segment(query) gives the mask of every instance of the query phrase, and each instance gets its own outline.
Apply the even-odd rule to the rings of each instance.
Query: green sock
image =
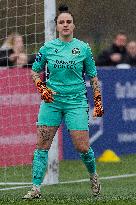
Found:
[[[38,186],[40,186],[43,180],[45,173],[47,169],[48,161],[48,150],[38,149],[37,148],[34,152],[34,155],[32,167],[32,179],[33,185]]]
[[[95,173],[96,173],[96,166],[94,153],[92,148],[90,147],[87,153],[80,153],[80,156],[87,169],[91,176],[92,175]]]

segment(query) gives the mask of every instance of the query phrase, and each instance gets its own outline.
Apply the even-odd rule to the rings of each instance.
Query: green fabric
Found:
[[[54,101],[53,103],[45,103],[43,100],[40,106],[40,108],[38,116],[38,122],[35,124],[39,125],[54,126],[58,126],[62,123],[61,122],[63,118],[64,120],[68,130],[88,130],[88,107],[87,103],[86,98],[78,102],[75,100],[77,104],[72,104],[72,102],[70,100],[66,102],[68,103]]]
[[[81,153],[80,156],[87,169],[90,174],[91,175],[95,173],[96,173],[96,166],[94,153],[92,148],[90,147],[87,153]]]
[[[57,39],[47,42],[41,47],[34,63],[32,67],[32,70],[36,72],[40,72],[44,69],[46,64],[50,73],[49,78],[47,82],[47,86],[56,92],[58,97],[61,96],[71,96],[70,99],[77,97],[79,95],[84,95],[86,92],[86,88],[84,79],[83,74],[85,73],[90,77],[95,77],[97,74],[94,60],[93,58],[91,49],[88,44],[85,43],[73,37],[72,41],[68,42],[64,42],[59,39]],[[67,98],[65,101],[67,102]]]
[[[34,152],[34,156],[32,170],[32,179],[33,185],[38,186],[40,186],[43,180],[45,173],[47,169],[48,161],[48,151],[46,150],[41,150],[36,149]]]

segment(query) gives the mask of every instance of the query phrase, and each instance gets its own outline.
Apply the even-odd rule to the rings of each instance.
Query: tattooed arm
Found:
[[[103,107],[102,104],[101,94],[100,89],[99,82],[97,77],[93,77],[95,78],[91,78],[90,83],[92,87],[93,91],[94,101],[94,108],[93,117],[101,117],[104,113]]]
[[[32,78],[38,90],[41,95],[41,99],[44,100],[49,103],[52,102],[53,102],[54,98],[53,100],[52,94],[54,94],[54,92],[53,92],[48,88],[47,88],[45,83],[41,81],[43,80],[40,79],[40,73],[38,73],[32,70],[31,72]]]
[[[40,79],[40,73],[38,73],[32,70],[31,73],[32,78],[35,84],[37,84],[37,83]]]
[[[92,79],[91,77],[90,83],[93,90],[93,94],[95,95],[96,93],[100,93],[100,89],[99,82],[97,77],[93,77]]]

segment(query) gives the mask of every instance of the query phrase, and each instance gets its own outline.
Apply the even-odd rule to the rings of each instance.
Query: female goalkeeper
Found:
[[[86,88],[83,76],[84,73],[89,76],[91,85],[93,90],[94,104],[94,117],[101,117],[103,114],[103,108],[101,98],[101,96],[95,63],[89,45],[73,37],[73,32],[75,27],[73,15],[69,11],[67,6],[61,6],[59,9],[59,14],[55,19],[56,23],[56,27],[59,34],[59,38],[50,41],[46,43],[41,47],[32,67],[32,77],[38,90],[40,93],[43,100],[40,107],[37,124],[37,148],[34,152],[33,165],[33,176],[32,174],[33,188],[22,198],[28,199],[41,198],[40,187],[47,169],[48,157],[48,151],[50,148],[54,137],[63,118],[64,119],[73,141],[75,147],[80,154],[81,158],[87,169],[90,175],[91,186],[93,195],[96,196],[100,193],[101,186],[96,171],[96,166],[94,153],[89,144],[88,117],[88,106],[86,94]],[[40,73],[45,67],[46,64],[50,73],[48,81],[45,84],[40,78]]]

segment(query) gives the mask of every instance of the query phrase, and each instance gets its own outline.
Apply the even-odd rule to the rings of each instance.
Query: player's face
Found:
[[[57,21],[57,31],[58,31],[60,36],[63,37],[65,37],[73,35],[73,31],[75,27],[74,23],[73,22],[73,16],[72,18],[71,14],[67,13],[63,13],[59,15]]]

